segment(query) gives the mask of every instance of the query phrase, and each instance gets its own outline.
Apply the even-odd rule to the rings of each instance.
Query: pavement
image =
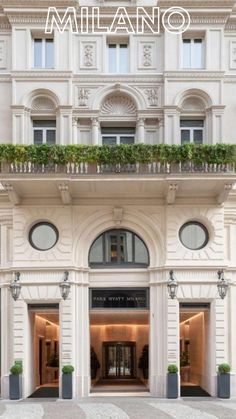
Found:
[[[212,398],[206,398],[202,399],[198,398],[184,398],[176,400],[160,399],[149,397],[115,397],[92,397],[74,400],[40,399],[27,399],[19,401],[0,401],[0,419],[85,419],[165,419],[169,418],[184,419],[213,419],[217,418],[222,419],[226,418],[231,419],[236,418],[236,399],[225,400]]]

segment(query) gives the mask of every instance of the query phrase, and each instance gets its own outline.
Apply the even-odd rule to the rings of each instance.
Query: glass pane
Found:
[[[117,71],[117,63],[116,48],[116,44],[111,44],[108,46],[109,56],[109,72],[112,73],[116,73]]]
[[[185,144],[190,142],[190,130],[186,130],[182,129],[181,132],[181,144]]]
[[[102,127],[101,131],[103,135],[104,134],[119,134],[117,135],[125,134],[123,135],[131,134],[135,135],[135,128],[131,127]]]
[[[48,68],[53,68],[54,66],[54,44],[53,39],[46,39],[45,44],[45,67]]]
[[[128,45],[122,45],[122,44],[120,45],[119,54],[120,54],[119,59],[119,72],[122,73],[128,73],[129,69],[128,51]]]
[[[93,244],[90,251],[90,263],[102,263],[103,261],[103,238],[101,235]]]
[[[118,261],[118,238],[116,234],[106,234],[105,247],[105,261],[109,263],[117,263]]]
[[[37,67],[42,68],[42,39],[34,39],[34,67]]]
[[[194,138],[194,143],[197,144],[202,144],[203,142],[203,130],[194,130],[194,134],[193,132]]]
[[[31,244],[36,248],[39,250],[48,250],[53,247],[56,243],[58,238],[58,235],[56,229],[52,226],[48,224],[39,224],[34,227],[31,231],[30,236]]]
[[[208,238],[207,235],[206,229],[201,224],[195,223],[190,223],[188,224],[187,224],[181,229],[180,236],[181,241],[184,246],[192,250],[196,250],[201,248],[205,246]]]
[[[43,143],[43,131],[41,130],[34,130],[34,143],[35,145],[39,145]]]
[[[102,144],[105,145],[116,145],[117,141],[117,137],[102,137]]]
[[[123,375],[128,377],[131,376],[132,372],[131,368],[132,364],[131,357],[131,348],[130,346],[126,346],[125,345],[124,350],[123,357],[124,355],[123,365],[124,363],[123,371],[124,371]]]
[[[192,60],[192,68],[202,68],[203,66],[203,62],[202,46],[203,46],[202,41],[201,39],[195,39],[192,45],[193,49]]]
[[[53,130],[47,130],[46,133],[46,141],[48,145],[51,145],[55,144],[56,140],[56,131],[55,129]]]
[[[148,264],[148,254],[147,249],[145,245],[141,239],[139,237],[135,236],[135,263],[140,263],[149,265]]]
[[[132,136],[128,137],[123,136],[121,137],[120,138],[120,144],[134,144],[134,137],[130,137]]]
[[[204,125],[204,121],[202,120],[181,120],[180,122],[180,126],[183,127],[191,127],[189,128],[194,127],[192,128],[199,127],[203,127]]]
[[[120,262],[123,263],[130,262],[131,264],[133,260],[132,249],[132,233],[128,232],[125,232],[120,234]]]
[[[183,39],[183,68],[191,68],[191,40],[189,39]]]
[[[117,356],[116,351],[116,347],[114,346],[109,346],[108,351],[108,376],[113,377],[117,375],[117,362],[116,358]]]
[[[56,121],[54,120],[34,120],[33,123],[33,127],[39,128],[37,127],[44,128],[56,127]]]

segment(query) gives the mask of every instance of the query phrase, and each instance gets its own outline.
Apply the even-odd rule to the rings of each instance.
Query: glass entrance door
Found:
[[[103,344],[104,346],[105,371],[105,378],[134,378],[135,374],[135,342],[108,342]]]

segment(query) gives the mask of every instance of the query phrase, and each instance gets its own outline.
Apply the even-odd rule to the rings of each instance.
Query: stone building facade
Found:
[[[39,368],[54,368],[46,358],[59,353],[59,365],[74,364],[74,397],[85,396],[91,392],[90,345],[95,335],[105,342],[133,342],[137,349],[133,378],[139,377],[153,396],[166,397],[166,370],[169,363],[177,363],[181,369],[180,382],[199,386],[212,396],[216,395],[216,365],[228,361],[232,368],[232,395],[236,396],[236,315],[234,301],[236,297],[236,193],[234,187],[236,177],[234,172],[150,174],[120,173],[87,174],[75,173],[33,173],[22,170],[18,171],[0,173],[0,220],[1,242],[0,274],[1,290],[1,391],[3,397],[8,397],[8,378],[10,365],[16,360],[23,363],[23,394],[26,398],[46,379],[43,374],[57,373],[50,370],[40,373]],[[13,0],[0,0],[0,143],[14,144],[103,145],[140,143],[176,145],[189,142],[211,144],[236,142],[236,33],[235,0],[182,0],[180,5],[190,12],[191,25],[184,34],[174,35],[162,30],[159,34],[72,34],[68,28],[62,35],[56,29],[50,37],[44,33],[49,1]],[[91,290],[148,290],[149,300],[144,310],[108,309],[93,311]],[[91,1],[89,5],[99,7],[103,22],[111,19],[117,6],[125,6],[133,15],[137,6],[156,7],[155,1]],[[217,292],[217,272],[223,269],[230,283],[226,298],[222,301]],[[50,322],[59,327],[58,338],[42,331],[35,336],[36,315],[45,319],[45,328],[50,326]],[[143,378],[138,362],[144,343],[149,347],[149,380]],[[21,294],[17,301],[13,301],[8,287],[15,271],[20,271]],[[179,285],[177,299],[168,298],[167,283],[173,269]],[[62,300],[59,287],[65,271],[69,271],[70,291],[68,299]],[[100,363],[99,378],[109,373],[103,349],[94,343]],[[56,0],[52,3],[63,10],[68,7],[89,6],[87,1]],[[98,255],[101,244],[99,237],[111,251],[106,260]],[[171,1],[162,0],[157,3],[162,12],[173,5]],[[137,258],[128,260],[128,242]],[[142,260],[144,250],[141,241],[147,250],[149,259]],[[43,249],[43,238],[53,242]],[[93,242],[96,247],[93,261],[91,255]],[[52,378],[61,380],[61,372]],[[139,347],[136,338],[141,335]],[[118,325],[124,329],[117,332]]]

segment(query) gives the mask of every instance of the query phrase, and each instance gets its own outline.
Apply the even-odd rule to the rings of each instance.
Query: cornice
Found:
[[[190,79],[223,79],[225,74],[225,71],[213,72],[203,70],[199,71],[184,71],[180,70],[182,71],[172,71],[164,72],[163,76],[165,80],[166,79],[168,78],[173,79],[185,79],[183,80]]]
[[[41,70],[43,71],[34,71],[31,70],[27,71],[15,71],[11,73],[11,78],[14,79],[38,79],[36,80],[45,79],[53,79],[57,80],[62,78],[65,79],[72,78],[73,74],[71,71],[62,71],[64,72],[54,70],[50,71],[46,70],[47,71]]]

